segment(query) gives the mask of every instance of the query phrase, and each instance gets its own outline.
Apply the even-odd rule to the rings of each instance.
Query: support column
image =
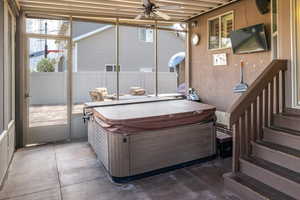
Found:
[[[72,120],[73,102],[73,94],[72,90],[73,86],[73,63],[73,49],[72,30],[72,16],[70,16],[69,20],[70,26],[70,30],[68,42],[68,55],[67,62],[68,60],[67,71],[67,114],[68,128],[68,132],[69,134],[68,139],[71,140],[72,138]]]
[[[155,19],[155,28],[154,32],[155,38],[154,56],[155,64],[155,95],[157,98],[158,94],[158,33],[157,22]]]
[[[190,28],[190,23],[187,23],[186,26],[187,26],[186,41],[186,50],[185,67],[185,74],[186,90],[186,95],[188,92],[188,88],[192,87],[191,86],[191,78],[190,73],[191,69],[190,60],[190,51],[191,53],[190,46],[190,40],[191,42],[190,36],[191,38],[190,33],[191,29]]]
[[[117,18],[116,21],[116,60],[117,76],[117,100],[119,100],[120,91],[119,84],[120,84],[119,81],[119,73],[120,69],[119,60],[119,53],[120,55],[119,48],[119,41],[120,43],[119,38],[120,40],[119,35],[119,18]]]

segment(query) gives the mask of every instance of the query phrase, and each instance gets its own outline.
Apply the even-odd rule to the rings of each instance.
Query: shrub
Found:
[[[36,70],[38,72],[53,72],[55,71],[55,67],[54,66],[56,62],[55,59],[53,59],[51,60],[47,58],[44,58],[38,62]]]

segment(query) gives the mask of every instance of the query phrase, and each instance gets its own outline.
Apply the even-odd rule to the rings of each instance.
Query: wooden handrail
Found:
[[[271,125],[273,114],[285,110],[285,72],[287,69],[287,60],[273,60],[270,64],[251,85],[248,89],[234,104],[229,111],[230,115],[230,120],[229,120],[233,135],[233,172],[239,172],[239,161],[241,157],[251,155],[251,142],[254,142],[258,139],[262,139],[262,135],[263,127]]]
[[[270,64],[259,76],[251,85],[248,89],[232,106],[229,111],[230,115],[230,125],[232,125],[239,120],[239,118],[246,109],[258,96],[267,85],[269,82],[273,80],[276,74],[281,71],[286,71],[287,69],[287,60],[273,60]]]

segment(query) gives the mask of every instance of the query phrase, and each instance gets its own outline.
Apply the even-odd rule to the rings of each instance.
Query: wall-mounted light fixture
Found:
[[[192,21],[191,23],[191,27],[194,28],[196,28],[198,26],[198,22],[196,21]]]

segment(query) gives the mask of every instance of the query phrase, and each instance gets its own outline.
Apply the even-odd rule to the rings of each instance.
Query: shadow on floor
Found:
[[[154,176],[134,181],[127,184],[118,184],[111,182],[102,165],[98,162],[94,153],[86,141],[52,144],[36,147],[21,149],[16,152],[8,173],[7,179],[0,193],[0,200],[4,200],[8,199],[13,200],[170,200],[239,200],[236,196],[225,190],[222,175],[230,170],[231,166],[231,159],[219,159],[205,163],[195,165],[185,168]]]

